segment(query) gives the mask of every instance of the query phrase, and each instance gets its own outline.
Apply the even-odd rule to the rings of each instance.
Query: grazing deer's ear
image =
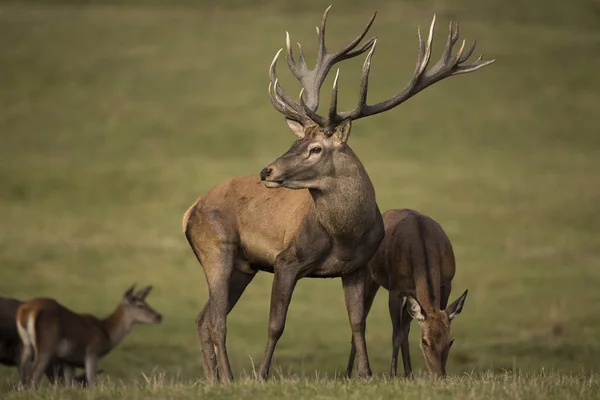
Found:
[[[140,300],[144,300],[148,295],[151,290],[152,290],[152,286],[148,286],[139,292],[138,292],[135,297]]]
[[[410,316],[418,321],[424,321],[426,315],[420,304],[417,299],[415,299],[412,295],[408,295],[406,301],[407,305],[407,309]]]
[[[335,141],[339,144],[341,145],[346,143],[350,134],[351,130],[351,126],[352,124],[350,119],[347,119],[338,125],[335,129],[334,133],[333,133]]]
[[[465,290],[465,291],[460,297],[447,307],[445,311],[448,316],[449,319],[452,320],[460,314],[463,308],[466,298],[468,291],[469,290]]]
[[[303,125],[296,121],[288,118],[285,118],[286,122],[294,134],[300,139],[302,139],[305,135],[304,129]]]
[[[128,299],[132,298],[133,294],[136,285],[135,283],[125,292],[123,297],[126,299]]]

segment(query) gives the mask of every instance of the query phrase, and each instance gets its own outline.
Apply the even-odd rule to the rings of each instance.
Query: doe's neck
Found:
[[[118,345],[130,331],[133,324],[133,322],[128,316],[122,304],[118,304],[120,305],[108,316],[101,321],[103,328],[108,336],[109,344],[109,350],[112,349]]]

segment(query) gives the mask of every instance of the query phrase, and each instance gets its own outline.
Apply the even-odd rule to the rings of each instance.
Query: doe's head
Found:
[[[147,324],[154,323],[160,323],[163,319],[162,315],[155,310],[146,302],[146,298],[152,289],[152,286],[148,286],[137,292],[135,292],[135,285],[133,285],[123,294],[122,303],[123,309],[129,320],[133,323]]]
[[[418,300],[411,296],[407,297],[407,309],[412,318],[418,321],[421,331],[421,339],[420,346],[430,375],[437,378],[446,376],[446,365],[450,349],[454,341],[450,333],[450,328],[452,320],[460,314],[464,305],[468,291],[467,289],[462,295],[444,310],[425,311],[418,301]]]

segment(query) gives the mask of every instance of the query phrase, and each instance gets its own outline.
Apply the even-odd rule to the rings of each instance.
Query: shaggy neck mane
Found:
[[[353,242],[361,240],[365,232],[370,230],[376,218],[376,207],[375,191],[366,171],[358,158],[349,147],[345,146],[344,150],[337,153],[334,163],[335,173],[328,181],[323,190],[311,189],[310,193],[314,201],[316,214],[321,224],[332,236],[341,240]],[[361,226],[365,229],[356,229]]]

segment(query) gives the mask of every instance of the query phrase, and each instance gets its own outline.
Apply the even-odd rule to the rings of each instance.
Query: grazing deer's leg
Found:
[[[268,377],[271,363],[275,347],[285,328],[286,316],[295,286],[298,278],[296,273],[291,271],[284,266],[281,270],[275,270],[274,278],[272,287],[267,344],[263,357],[259,367],[258,378],[265,381]]]
[[[410,326],[412,319],[408,311],[408,305],[405,300],[401,315],[401,325],[402,335],[401,348],[405,377],[409,378],[412,377],[412,369],[410,356],[409,343],[408,339],[409,339]]]
[[[380,285],[372,279],[370,273],[367,273],[366,280],[367,281],[365,289],[365,320],[367,318]],[[351,378],[356,353],[356,349],[353,338],[351,338],[351,348],[345,376],[347,378]]]
[[[395,378],[397,375],[398,355],[403,338],[402,319],[403,298],[400,293],[393,291],[389,291],[389,310],[393,328],[392,344],[393,348],[392,353],[390,375]]]
[[[352,332],[353,340],[358,358],[357,365],[357,377],[366,377],[372,375],[369,363],[365,337],[365,323],[367,311],[365,305],[365,275],[368,271],[367,267],[363,267],[350,274],[342,276],[342,282],[345,294],[345,300]]]

